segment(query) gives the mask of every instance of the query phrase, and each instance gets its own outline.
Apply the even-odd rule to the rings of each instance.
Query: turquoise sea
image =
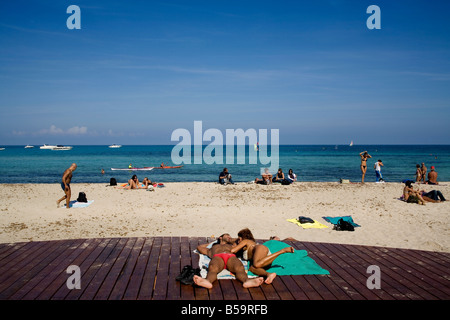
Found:
[[[98,146],[75,145],[72,150],[64,151],[42,150],[37,145],[32,149],[26,149],[22,146],[4,146],[5,150],[0,151],[0,183],[59,183],[63,172],[74,162],[79,166],[72,179],[72,183],[103,183],[108,184],[111,177],[116,178],[118,182],[126,182],[133,174],[137,174],[140,180],[147,176],[158,182],[206,182],[217,181],[219,173],[226,166],[236,182],[245,182],[253,180],[260,175],[260,168],[265,167],[261,163],[251,164],[237,164],[236,157],[238,153],[235,149],[235,159],[228,159],[228,164],[186,164],[180,169],[144,171],[111,171],[111,168],[127,168],[130,163],[135,167],[158,166],[163,162],[167,165],[173,165],[171,159],[172,145],[125,145],[117,149],[109,148],[105,145]],[[361,178],[359,152],[367,150],[373,158],[369,159],[366,182],[375,182],[375,175],[373,164],[380,158],[384,164],[382,172],[386,182],[399,182],[405,179],[414,179],[416,164],[425,163],[429,169],[433,164],[436,168],[439,181],[450,181],[450,145],[337,145],[280,145],[279,150],[279,165],[285,173],[291,168],[298,175],[298,181],[322,181],[335,182],[342,178],[358,183]],[[225,146],[222,153],[226,154]],[[100,173],[103,168],[105,173]]]

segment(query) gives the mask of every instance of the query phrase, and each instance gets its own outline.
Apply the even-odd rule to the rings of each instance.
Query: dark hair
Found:
[[[137,179],[137,175],[133,175],[132,177],[133,181],[136,177]]]
[[[417,166],[415,167],[420,168],[420,165],[418,164],[415,165]]]
[[[255,240],[251,231],[247,228],[245,228],[238,232],[238,237],[242,237],[241,238],[250,240],[255,241]]]
[[[411,180],[407,180],[406,182],[405,180],[405,185],[409,187],[411,187],[411,184],[414,182]]]

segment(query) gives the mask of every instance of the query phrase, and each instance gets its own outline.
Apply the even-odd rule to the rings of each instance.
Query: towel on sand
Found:
[[[343,220],[348,222],[354,227],[360,227],[360,225],[356,224],[353,220],[351,216],[341,216],[337,217],[323,217],[323,219],[324,219],[332,224],[336,225],[338,221],[342,218]]]
[[[301,223],[296,219],[287,219],[287,221],[291,222],[300,226],[306,229],[309,228],[328,228],[326,225],[322,224],[315,220],[314,219],[314,223]]]
[[[292,253],[288,253],[282,254],[275,259],[270,267],[266,271],[270,273],[274,272],[278,275],[301,275],[324,274],[329,274],[329,272],[318,265],[313,259],[309,257],[306,250],[296,250]],[[269,248],[270,252],[274,253],[286,247],[289,247],[289,245],[283,242],[275,240],[271,240],[262,244]],[[249,275],[253,275],[253,273],[249,272]]]
[[[75,200],[71,201],[70,200],[69,207],[72,208],[81,208],[86,207],[93,203],[95,201],[93,200],[88,200],[88,202],[87,203],[83,202],[79,202]],[[64,207],[66,206],[64,203]]]

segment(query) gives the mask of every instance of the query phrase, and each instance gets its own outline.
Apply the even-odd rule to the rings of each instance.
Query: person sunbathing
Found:
[[[193,277],[194,282],[196,285],[210,289],[213,287],[213,283],[216,281],[218,273],[225,269],[226,269],[235,274],[236,279],[242,282],[244,288],[258,287],[262,284],[264,280],[262,277],[254,278],[248,278],[248,277],[243,264],[231,251],[234,243],[233,240],[229,234],[222,234],[217,241],[211,248],[208,248],[209,244],[204,244],[197,247],[198,252],[208,256],[211,260],[209,264],[207,276],[205,279],[197,275]]]
[[[251,232],[248,228],[246,228],[239,231],[238,236],[239,237],[237,245],[231,249],[231,253],[236,253],[243,250],[243,259],[251,261],[251,265],[249,271],[257,275],[264,277],[266,284],[271,284],[277,275],[274,273],[270,273],[266,271],[266,268],[269,268],[274,260],[280,255],[286,253],[293,253],[295,248],[289,247],[283,248],[283,249],[274,253],[270,252],[269,248],[262,244],[257,244]]]
[[[411,184],[414,183],[410,180],[405,181],[405,186],[403,192],[403,199],[405,202],[412,203],[418,203],[424,205],[425,205],[425,200],[423,199],[421,194],[419,190],[414,190]]]

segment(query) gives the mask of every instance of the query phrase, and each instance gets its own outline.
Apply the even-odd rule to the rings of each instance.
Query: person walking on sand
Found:
[[[368,153],[367,151],[364,151],[359,154],[361,158],[361,162],[360,169],[361,167],[362,177],[361,182],[364,183],[365,176],[367,169],[367,160],[370,158],[372,158]]]
[[[64,190],[65,194],[62,198],[57,201],[57,206],[59,209],[60,203],[60,202],[66,199],[66,208],[68,209],[70,208],[70,204],[71,192],[70,183],[72,178],[73,172],[74,171],[76,170],[77,166],[74,162],[69,168],[65,170],[62,177],[61,188]]]
[[[381,166],[384,166],[381,160],[378,160],[374,165],[374,167],[376,175],[376,182],[384,182],[384,181],[383,177],[381,173]]]
[[[258,287],[262,284],[264,280],[262,277],[256,278],[249,278],[242,263],[231,251],[233,244],[233,240],[229,234],[223,234],[211,248],[208,248],[208,244],[199,245],[197,249],[199,253],[206,255],[211,259],[208,269],[207,277],[205,278],[195,275],[193,279],[196,285],[210,289],[213,287],[213,284],[217,278],[217,274],[226,269],[235,274],[236,279],[242,282],[244,288]]]

